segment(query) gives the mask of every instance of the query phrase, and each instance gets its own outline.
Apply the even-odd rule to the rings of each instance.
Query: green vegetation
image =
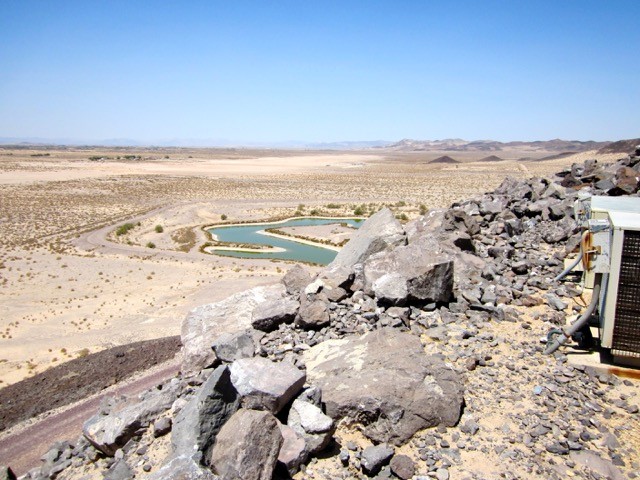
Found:
[[[155,228],[155,232],[158,233],[162,233],[164,230],[162,225],[156,225]]]
[[[126,234],[136,226],[132,223],[125,223],[117,228],[115,232],[117,236],[125,235]]]
[[[364,215],[365,211],[365,209],[361,206],[357,206],[353,211],[354,215],[360,216]]]
[[[428,208],[423,204],[422,203],[419,207],[419,211],[420,215],[424,215],[428,212]]]
[[[342,205],[335,203],[330,203],[326,205],[326,208],[333,209],[337,209],[341,208]]]
[[[320,215],[321,212],[317,209],[313,209],[308,213],[312,216],[316,216]]]
[[[226,214],[222,214],[220,218],[221,218],[222,222],[223,221],[227,220],[228,216]]]
[[[151,248],[152,249],[156,247],[156,245],[152,242],[148,242],[146,245],[147,248]]]

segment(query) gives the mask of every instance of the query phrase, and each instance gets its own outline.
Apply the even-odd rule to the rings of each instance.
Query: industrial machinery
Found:
[[[582,223],[584,232],[582,238],[580,255],[557,279],[562,277],[582,263],[584,286],[593,289],[591,302],[584,313],[570,326],[557,332],[551,339],[544,353],[552,353],[569,339],[586,330],[597,312],[601,347],[610,349],[616,363],[627,363],[640,365],[640,197],[615,197],[593,196],[577,200],[575,208],[576,219]]]

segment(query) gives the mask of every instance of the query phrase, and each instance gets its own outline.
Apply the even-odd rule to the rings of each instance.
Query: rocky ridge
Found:
[[[188,479],[351,478],[580,478],[634,478],[640,474],[640,426],[637,384],[581,366],[573,366],[562,352],[546,358],[538,338],[554,325],[564,324],[568,312],[579,310],[580,286],[570,281],[558,283],[553,278],[562,270],[564,257],[578,245],[579,227],[573,218],[573,204],[580,191],[603,195],[639,195],[640,152],[605,166],[591,160],[560,173],[555,179],[505,180],[496,191],[432,212],[403,227],[385,210],[373,215],[326,269],[314,278],[299,265],[290,270],[279,285],[254,289],[194,310],[183,322],[183,374],[136,399],[112,398],[86,424],[78,441],[57,443],[43,457],[43,466],[29,473],[26,478]],[[166,448],[165,456],[151,455]]]

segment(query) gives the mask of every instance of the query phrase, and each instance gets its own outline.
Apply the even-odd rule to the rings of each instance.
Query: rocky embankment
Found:
[[[447,479],[524,478],[634,478],[640,474],[639,384],[569,362],[565,349],[545,357],[540,337],[584,306],[579,283],[553,280],[562,269],[564,257],[577,247],[581,231],[573,217],[573,204],[580,191],[601,195],[638,195],[640,152],[615,164],[601,165],[592,160],[560,173],[556,179],[505,180],[498,190],[427,215],[403,227],[384,209],[370,218],[327,268],[314,278],[299,265],[290,270],[280,284],[253,289],[192,311],[182,325],[182,374],[138,398],[112,398],[84,426],[84,435],[75,441],[56,444],[43,456],[43,465],[25,478],[188,479],[353,478]]]

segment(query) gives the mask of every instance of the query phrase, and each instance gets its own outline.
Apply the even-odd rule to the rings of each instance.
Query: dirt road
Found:
[[[25,474],[31,469],[39,466],[41,457],[52,443],[56,441],[66,440],[75,441],[81,433],[83,423],[90,417],[95,414],[102,399],[110,395],[123,394],[131,396],[136,395],[174,376],[179,370],[179,361],[174,359],[124,382],[120,383],[89,398],[47,414],[18,426],[0,435],[0,464],[10,466],[18,476]]]

